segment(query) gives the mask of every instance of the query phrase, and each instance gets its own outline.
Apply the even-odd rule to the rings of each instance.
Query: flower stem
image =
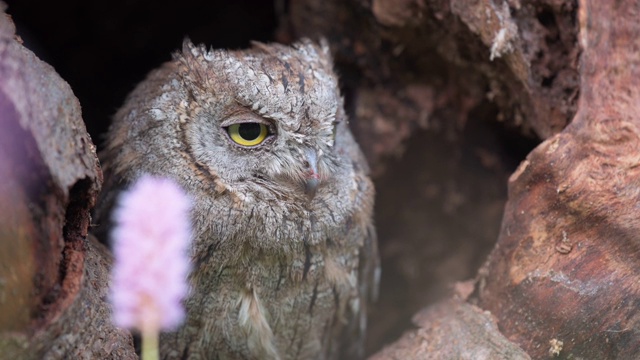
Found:
[[[158,343],[158,338],[159,336],[158,331],[144,331],[142,334],[142,353],[141,360],[159,360]]]

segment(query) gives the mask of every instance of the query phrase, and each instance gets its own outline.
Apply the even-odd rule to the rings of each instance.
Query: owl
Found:
[[[186,40],[177,54],[138,85],[114,117],[101,158],[106,181],[96,215],[98,223],[108,227],[111,208],[118,194],[144,173],[170,178],[180,184],[193,200],[190,293],[185,303],[187,318],[179,329],[161,335],[160,352],[163,359],[315,359],[356,358],[362,355],[362,344],[366,323],[366,305],[377,287],[378,257],[373,218],[374,188],[363,156],[350,132],[328,46],[303,39],[292,46],[254,43],[250,49],[236,51],[210,50]]]

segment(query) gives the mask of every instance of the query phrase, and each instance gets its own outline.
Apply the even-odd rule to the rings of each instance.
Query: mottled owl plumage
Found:
[[[252,48],[240,51],[208,50],[185,41],[182,52],[151,74],[131,93],[112,123],[102,157],[106,183],[96,215],[98,223],[107,226],[111,206],[118,192],[144,173],[169,177],[179,182],[195,201],[192,216],[194,227],[192,289],[186,304],[188,314],[184,326],[161,337],[161,357],[171,359],[330,359],[361,351],[368,293],[375,291],[378,259],[372,216],[374,190],[365,161],[348,128],[341,97],[328,48],[303,39],[292,47],[274,44],[254,44]],[[238,130],[243,138],[257,136],[258,145],[236,144]]]

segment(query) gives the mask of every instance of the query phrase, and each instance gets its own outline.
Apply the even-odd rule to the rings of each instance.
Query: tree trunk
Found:
[[[542,358],[555,351],[553,344],[562,343],[556,352],[566,358],[637,359],[640,351],[640,223],[636,209],[640,208],[640,117],[640,21],[640,3],[631,1],[608,2],[583,0],[578,13],[580,28],[579,42],[582,48],[580,98],[578,112],[569,126],[559,134],[550,138],[533,151],[510,178],[509,198],[498,243],[481,272],[475,299],[479,306],[490,311],[498,319],[501,331],[535,358]]]
[[[99,191],[102,177],[93,143],[87,133],[81,117],[79,104],[69,87],[53,70],[21,45],[9,17],[0,11],[0,176],[2,180],[0,190],[0,359],[98,359],[107,358],[118,359],[135,358],[130,334],[114,327],[110,320],[110,311],[105,301],[108,292],[110,259],[108,251],[88,235],[91,209]]]

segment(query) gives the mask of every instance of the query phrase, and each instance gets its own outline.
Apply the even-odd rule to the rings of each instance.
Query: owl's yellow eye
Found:
[[[268,129],[265,124],[254,122],[241,123],[233,124],[227,127],[227,131],[231,139],[237,144],[245,146],[255,146],[261,144],[267,137],[268,133]]]

